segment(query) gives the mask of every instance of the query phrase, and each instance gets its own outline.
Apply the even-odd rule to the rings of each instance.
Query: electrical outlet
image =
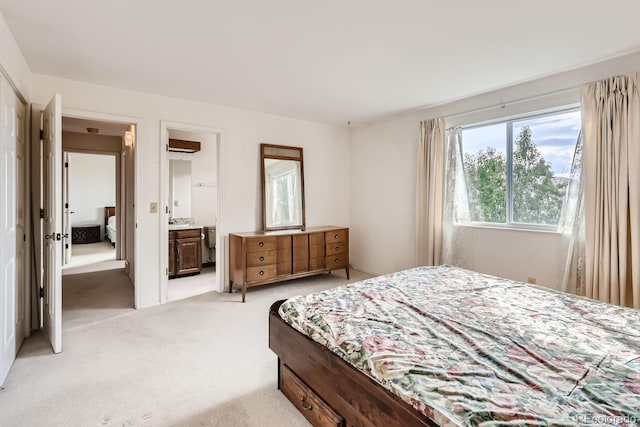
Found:
[[[532,284],[536,284],[536,282],[537,282],[535,277],[528,277],[527,279],[527,283]]]
[[[157,213],[158,211],[158,203],[156,202],[151,202],[150,205],[150,213]]]

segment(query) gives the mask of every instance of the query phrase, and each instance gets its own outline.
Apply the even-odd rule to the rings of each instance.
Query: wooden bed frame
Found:
[[[108,224],[108,220],[110,216],[115,216],[115,206],[105,206],[104,215],[104,225],[105,229],[104,234],[106,240],[111,240],[108,238],[108,234],[106,229]],[[112,246],[116,246],[114,242],[111,242]]]
[[[435,421],[418,412],[411,406],[329,350],[293,328],[279,316],[278,310],[284,300],[275,302],[271,307],[269,314],[269,347],[278,357],[278,388],[286,394],[283,388],[283,374],[293,375],[302,382],[303,389],[316,395],[344,419],[342,424],[324,424],[314,421],[307,411],[311,411],[312,405],[305,403],[307,398],[304,394],[294,399],[287,395],[301,413],[315,425],[378,426],[439,426]]]

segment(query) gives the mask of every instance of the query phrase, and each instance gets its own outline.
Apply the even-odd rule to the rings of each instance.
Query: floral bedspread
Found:
[[[548,289],[447,266],[416,268],[309,295],[290,298],[280,308],[279,315],[293,327],[331,350],[442,426],[508,426],[529,425],[544,426],[607,425],[640,426],[640,311],[605,304]]]

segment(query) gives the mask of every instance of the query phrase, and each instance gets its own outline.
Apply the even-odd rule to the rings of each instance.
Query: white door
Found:
[[[63,260],[63,266],[70,262],[72,254],[71,235],[71,229],[69,197],[69,157],[67,152],[64,152],[63,183],[63,202],[64,206],[63,227],[64,230],[63,235],[64,255]]]
[[[26,158],[26,108],[18,98],[14,96],[14,104],[16,109],[15,118],[15,125],[14,132],[16,143],[16,268],[16,287],[17,291],[16,306],[16,335],[15,352],[17,353],[27,333],[27,318],[28,314],[27,295],[28,290],[27,279],[27,268],[26,261],[28,258],[27,254],[26,233],[25,234],[26,226],[25,220],[28,214],[26,211],[26,201],[27,193],[25,188]]]
[[[61,94],[56,94],[52,99],[43,112],[43,128],[44,133],[43,146],[43,190],[44,212],[43,226],[45,239],[43,244],[44,272],[44,278],[43,282],[44,292],[43,320],[45,329],[54,353],[59,353],[62,349],[62,278],[61,274],[62,246],[62,140]]]
[[[0,76],[0,384],[3,383],[15,358],[16,352],[16,272],[17,268],[16,251],[16,165],[15,106],[13,90],[2,76]]]

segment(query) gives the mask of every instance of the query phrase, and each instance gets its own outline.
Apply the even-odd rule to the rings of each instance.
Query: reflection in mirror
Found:
[[[276,223],[278,227],[286,227],[291,226],[298,227],[302,227],[301,182],[300,161],[272,159],[264,158],[265,178],[265,192],[268,218],[267,223],[272,225]]]
[[[170,178],[169,193],[169,198],[171,209],[170,218],[191,218],[191,189],[192,185],[191,178],[191,161],[187,160],[169,159],[169,174]]]
[[[263,196],[263,213],[265,230],[305,228],[304,193],[303,166],[302,157],[302,148],[278,146],[261,144]]]

